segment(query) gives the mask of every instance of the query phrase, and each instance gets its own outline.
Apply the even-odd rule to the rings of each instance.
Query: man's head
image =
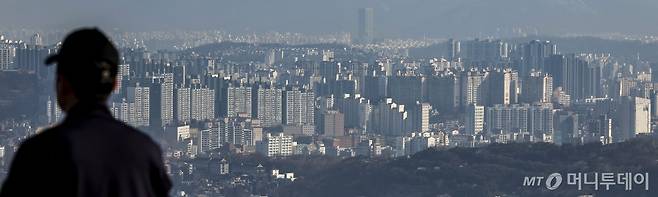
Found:
[[[119,56],[118,51],[104,34],[97,29],[80,29],[73,32],[66,37],[61,46],[57,54],[51,56],[46,59],[46,65],[57,63],[57,83],[56,87],[57,91],[58,104],[63,111],[67,111],[75,104],[79,102],[105,102],[116,86],[116,78],[118,70]]]

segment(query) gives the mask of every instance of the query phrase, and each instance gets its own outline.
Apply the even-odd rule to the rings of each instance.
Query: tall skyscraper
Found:
[[[375,37],[374,22],[374,9],[372,8],[360,8],[358,12],[358,42],[368,44],[366,43],[371,43],[373,42]]]

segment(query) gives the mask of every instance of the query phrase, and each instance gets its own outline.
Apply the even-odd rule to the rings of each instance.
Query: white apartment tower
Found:
[[[135,87],[129,87],[128,90],[127,99],[130,104],[130,119],[129,124],[137,127],[142,126],[149,126],[150,110],[150,91],[149,87],[141,87],[138,82]]]
[[[160,105],[162,126],[174,124],[174,90],[173,73],[167,73],[163,75],[163,81],[161,84],[161,98]]]

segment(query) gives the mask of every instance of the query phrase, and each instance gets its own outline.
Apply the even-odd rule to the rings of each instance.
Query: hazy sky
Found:
[[[515,27],[533,27],[545,34],[618,32],[640,34],[658,34],[658,1],[654,0],[111,0],[0,0],[0,26],[38,28],[64,27],[66,28],[92,25],[107,28],[117,28],[128,31],[168,30],[173,29],[219,29],[238,32],[283,31],[309,33],[354,32],[356,24],[356,12],[358,7],[371,7],[375,9],[376,31],[379,36],[390,37],[411,37],[428,36],[433,37],[475,35],[479,33],[490,34],[498,30],[505,31]]]

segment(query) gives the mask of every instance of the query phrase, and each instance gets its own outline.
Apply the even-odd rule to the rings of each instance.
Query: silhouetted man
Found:
[[[118,51],[103,33],[96,29],[82,29],[72,33],[64,40],[58,53],[46,59],[46,64],[57,63],[56,86],[58,105],[67,115],[64,121],[58,125],[24,141],[15,156],[7,178],[0,193],[0,197],[11,196],[90,196],[99,197],[122,196],[167,196],[171,184],[164,170],[161,150],[150,137],[113,118],[105,103],[116,85],[119,59]]]

